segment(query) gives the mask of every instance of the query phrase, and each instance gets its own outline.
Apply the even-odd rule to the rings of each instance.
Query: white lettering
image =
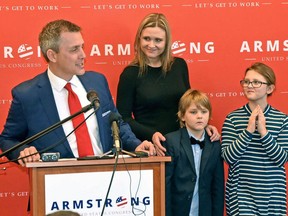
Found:
[[[139,6],[142,10],[143,8],[146,9],[159,9],[160,8],[159,4],[140,4]]]
[[[268,42],[267,40],[267,50],[268,52],[273,51],[271,52],[275,51],[279,51],[279,40],[274,41],[274,44],[273,42],[269,40]]]
[[[240,52],[245,52],[243,51],[250,52],[250,48],[248,42],[249,41],[243,41],[240,49]]]
[[[260,5],[260,3],[258,2],[240,2],[240,6],[243,7],[259,7]]]
[[[131,53],[131,45],[129,44],[118,44],[117,47],[117,54],[118,56],[125,55],[130,55]],[[104,50],[101,50],[103,51],[105,56],[114,56],[113,50],[114,48],[112,44],[105,44],[104,46]],[[99,47],[97,44],[94,44],[91,49],[90,54],[90,56],[95,56],[93,55],[102,56],[101,51]]]
[[[288,51],[288,40],[285,40],[283,43],[284,46],[283,51]]]
[[[40,46],[37,46],[37,57],[41,57],[41,53],[42,54]]]
[[[90,56],[95,56],[93,55],[101,56],[101,55],[98,45],[93,45],[91,49]]]
[[[263,52],[262,46],[262,42],[260,41],[254,41],[254,52],[260,51],[258,52]]]
[[[197,53],[197,54],[201,53],[201,43],[199,42],[196,43],[192,42],[190,44],[190,53]],[[204,51],[207,53],[214,53],[214,43],[212,42],[208,42],[204,44]]]
[[[197,42],[197,47],[196,44],[191,42],[190,45],[190,53],[193,53],[195,50],[195,53],[200,53],[200,42]]]
[[[281,45],[281,41],[277,40],[271,41],[273,40],[262,41],[256,40],[258,41],[253,41],[249,43],[248,41],[243,41],[240,48],[240,52],[251,52],[252,49],[255,52],[275,52],[284,51],[288,51],[288,40],[284,40],[282,43],[282,47]]]
[[[131,50],[130,49],[130,44],[126,44],[124,48],[122,44],[118,44],[118,55],[130,55],[131,51],[130,53]]]
[[[58,6],[53,6],[49,5],[48,7],[48,5],[44,5],[43,7],[43,5],[39,5],[38,8],[38,10],[43,10],[48,11],[59,10]]]
[[[13,51],[12,47],[4,47],[4,58],[10,58],[8,57],[13,58],[15,57],[12,55],[12,51]]]
[[[112,53],[113,47],[111,44],[105,44],[104,48],[105,46],[105,56],[108,56],[109,53],[111,56],[114,56],[113,51]]]
[[[206,53],[214,53],[214,43],[212,42],[207,42],[205,45],[205,49]]]

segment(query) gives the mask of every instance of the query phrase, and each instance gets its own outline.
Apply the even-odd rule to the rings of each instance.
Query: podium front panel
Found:
[[[27,163],[27,167],[30,168],[31,198],[31,207],[32,215],[44,215],[49,212],[53,212],[57,210],[72,210],[78,212],[83,215],[101,215],[105,198],[102,194],[107,193],[109,184],[112,176],[112,172],[115,167],[115,159],[108,159],[104,160],[92,160],[86,161],[66,160],[55,162],[41,162]],[[122,215],[133,215],[132,211],[139,213],[146,210],[146,215],[165,216],[165,162],[171,161],[170,157],[150,157],[148,158],[119,158],[116,170],[114,177],[104,210],[104,213]],[[55,188],[53,188],[53,181],[59,182],[62,178],[68,185],[63,184],[61,189],[61,184],[55,184]],[[58,195],[62,193],[71,194],[71,196],[60,196],[64,199],[57,199]],[[101,198],[93,192],[97,192],[97,184],[100,189]],[[129,186],[130,177],[132,184],[131,191],[126,191]],[[84,180],[84,186],[78,183],[82,177]],[[98,178],[94,183],[86,178]],[[91,198],[87,198],[90,190],[86,188],[91,188]],[[69,193],[69,184],[72,190]],[[67,182],[70,178],[71,184]],[[47,189],[52,191],[46,193]],[[101,179],[105,181],[101,183]],[[122,188],[118,187],[122,184]],[[151,215],[148,211],[152,211]],[[55,192],[55,197],[52,196]],[[133,204],[133,211],[131,206]],[[78,197],[75,196],[79,193]],[[60,191],[54,191],[56,189]]]

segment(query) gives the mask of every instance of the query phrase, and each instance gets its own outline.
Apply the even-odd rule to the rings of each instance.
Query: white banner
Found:
[[[109,185],[112,175],[112,171],[107,172],[91,172],[83,173],[61,174],[45,175],[45,204],[46,214],[58,211],[59,210],[68,210],[80,213],[83,216],[100,216],[103,209],[104,204]],[[125,216],[134,215],[146,215],[153,216],[154,203],[153,200],[153,170],[137,170],[133,171],[116,171],[107,200],[103,215],[121,215]]]

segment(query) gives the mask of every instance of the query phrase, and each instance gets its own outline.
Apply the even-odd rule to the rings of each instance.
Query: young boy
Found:
[[[205,129],[211,116],[211,104],[206,94],[196,90],[188,89],[181,98],[179,103],[178,118],[180,122],[180,129],[176,131],[169,133],[165,136],[167,140],[163,143],[167,150],[167,155],[172,157],[172,161],[166,164],[166,216],[187,216],[191,215],[196,216],[211,216],[209,215],[223,216],[224,202],[224,174],[223,161],[221,158],[221,146],[219,141],[211,142],[209,136],[205,133]]]

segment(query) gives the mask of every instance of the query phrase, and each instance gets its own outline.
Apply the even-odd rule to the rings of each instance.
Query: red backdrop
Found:
[[[46,69],[46,64],[40,53],[38,46],[38,34],[46,23],[55,19],[67,19],[80,25],[83,29],[83,34],[87,56],[86,69],[99,71],[105,74],[108,79],[111,91],[114,97],[116,96],[116,89],[120,73],[133,57],[133,47],[134,37],[139,23],[145,15],[151,12],[161,12],[166,15],[171,25],[174,44],[173,48],[174,55],[183,57],[188,63],[191,84],[193,88],[201,89],[209,94],[213,107],[213,119],[211,123],[220,130],[225,117],[228,113],[246,103],[238,81],[243,77],[244,71],[250,64],[256,61],[264,62],[273,68],[277,76],[277,84],[276,91],[269,101],[273,106],[287,113],[288,82],[287,78],[288,44],[288,28],[284,25],[288,17],[288,4],[278,0],[268,1],[217,1],[213,0],[203,1],[179,0],[181,1],[147,0],[134,1],[130,0],[108,0],[104,1],[88,0],[79,1],[75,0],[66,1],[50,0],[24,1],[10,0],[0,5],[0,25],[1,29],[0,52],[0,131],[3,128],[11,101],[11,88],[23,81],[33,77]],[[27,202],[29,195],[29,187],[27,169],[9,163],[0,165],[0,209],[1,215],[21,216],[26,215]],[[0,161],[6,161],[2,157]]]

